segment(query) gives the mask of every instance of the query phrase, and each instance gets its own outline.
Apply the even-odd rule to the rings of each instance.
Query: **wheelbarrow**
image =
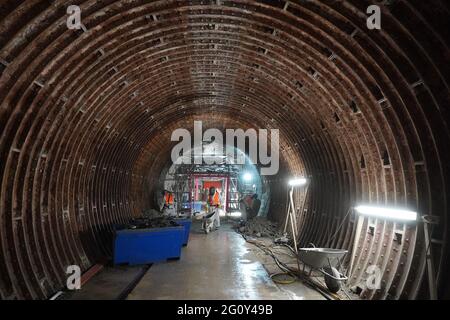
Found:
[[[342,249],[320,248],[313,247],[311,248],[299,248],[298,255],[299,260],[303,263],[303,273],[305,270],[305,266],[309,266],[309,277],[314,269],[320,272],[324,275],[325,282],[328,288],[331,292],[336,293],[341,289],[341,282],[349,279],[338,271],[341,267],[343,258],[348,251]]]

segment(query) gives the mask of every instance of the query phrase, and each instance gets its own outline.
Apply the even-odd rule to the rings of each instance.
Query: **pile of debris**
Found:
[[[167,227],[178,226],[177,222],[176,222],[172,219],[167,217],[159,216],[160,217],[148,218],[147,217],[132,219],[130,222],[126,227],[126,229],[137,229],[158,228],[162,228]]]
[[[142,212],[142,216],[145,218],[150,219],[158,218],[162,216],[162,213],[154,209],[147,209]]]
[[[277,238],[283,236],[277,224],[266,219],[262,217],[256,217],[240,224],[238,230],[245,235],[249,236],[258,237],[266,237]]]

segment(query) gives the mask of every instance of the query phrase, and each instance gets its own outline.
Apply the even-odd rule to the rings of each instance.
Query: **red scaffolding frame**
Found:
[[[225,197],[225,211],[229,213],[229,194],[230,178],[230,174],[218,174],[210,173],[212,174],[202,173],[194,173],[189,176],[189,203],[190,201],[191,215],[193,212],[193,206],[195,199],[193,199],[193,195],[192,190],[196,196],[197,193],[198,195],[198,179],[200,178],[221,179],[225,179],[225,185],[224,189],[226,194]],[[192,189],[192,180],[194,180],[194,190],[193,191]]]

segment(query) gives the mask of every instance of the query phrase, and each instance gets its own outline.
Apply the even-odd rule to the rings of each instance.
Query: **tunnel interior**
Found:
[[[112,225],[140,215],[143,210],[150,209],[162,175],[171,166],[172,133],[181,127],[194,134],[194,121],[201,121],[204,129],[279,129],[279,172],[262,177],[270,189],[267,217],[282,224],[285,218],[289,177],[307,177],[308,190],[295,189],[298,241],[304,247],[310,242],[322,247],[354,249],[355,260],[349,282],[355,284],[365,278],[368,265],[378,265],[382,273],[381,289],[359,293],[363,299],[409,299],[428,297],[427,250],[433,253],[439,297],[450,297],[448,231],[450,164],[449,108],[450,104],[450,6],[448,1],[285,0],[261,1],[233,0],[152,1],[136,0],[73,1],[7,0],[0,2],[0,167],[1,185],[0,218],[0,299],[45,299],[64,286],[66,266],[76,264],[87,270],[94,264],[111,256]],[[348,212],[358,203],[410,208],[439,221],[433,225],[430,248],[425,248],[423,226],[365,217],[358,233],[356,219]],[[375,3],[382,11],[382,29],[367,29],[367,8]],[[81,7],[82,28],[70,30],[66,24],[69,4]]]

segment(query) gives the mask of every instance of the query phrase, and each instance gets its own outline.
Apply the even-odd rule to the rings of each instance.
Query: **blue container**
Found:
[[[181,249],[185,236],[185,226],[175,226],[171,227],[146,229],[129,229],[116,231],[114,243],[114,264],[120,264],[127,263],[131,265],[155,263],[169,259],[180,258],[181,254]]]
[[[183,246],[187,246],[189,238],[190,231],[192,222],[190,218],[189,220],[188,218],[186,219],[175,219],[175,223],[176,222],[181,225],[184,226],[184,231]]]

